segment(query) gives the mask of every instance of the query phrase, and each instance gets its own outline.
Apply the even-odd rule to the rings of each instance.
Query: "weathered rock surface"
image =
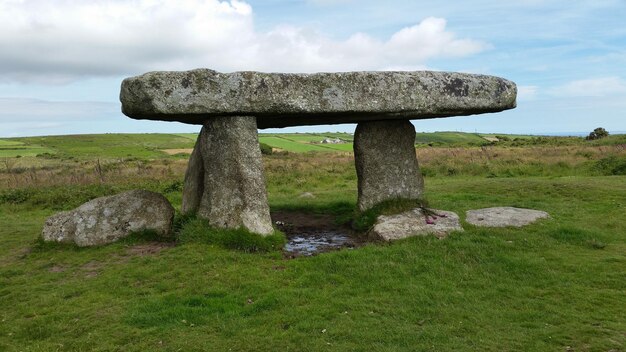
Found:
[[[218,116],[257,116],[258,128],[281,127],[303,125],[354,123],[365,121],[396,119],[419,119],[496,112],[516,107],[517,88],[513,82],[492,76],[447,72],[416,71],[412,72],[356,72],[301,74],[246,72],[220,73],[206,68],[182,72],[153,72],[125,79],[122,84],[120,97],[123,113],[135,119],[176,121],[193,124],[204,124],[207,119]]]
[[[202,128],[197,139],[189,160],[185,176],[182,195],[182,201],[181,212],[184,214],[196,214],[199,208],[204,192],[204,179],[205,175],[204,164],[204,159],[202,155],[203,149],[202,145],[207,138],[206,133],[206,129]]]
[[[450,232],[457,231],[463,231],[457,213],[441,210],[429,209],[433,214],[425,215],[421,208],[416,208],[412,210],[398,214],[389,216],[383,215],[379,216],[375,225],[370,231],[371,236],[387,241],[396,240],[414,236],[434,235],[440,238],[447,236]]]
[[[506,227],[508,226],[519,227],[530,224],[540,219],[549,217],[549,214],[543,211],[511,207],[493,207],[491,208],[487,208],[475,210],[470,210],[466,212],[466,221],[473,225],[485,227]]]
[[[46,241],[73,243],[82,247],[100,245],[110,243],[127,236],[131,233],[146,230],[152,230],[161,235],[166,235],[170,233],[174,214],[174,209],[166,198],[159,194],[143,190],[134,190],[111,196],[96,198],[71,211],[61,212],[52,216],[46,220],[42,233],[42,238]]]
[[[210,225],[221,228],[236,228],[243,227],[252,232],[264,235],[273,234],[273,229],[267,199],[261,154],[259,147],[255,117],[249,116],[228,116],[208,119],[202,129],[190,160],[184,183],[182,212],[188,214],[193,213],[208,220]]]
[[[392,121],[383,121],[363,122],[359,123],[355,131],[354,142],[355,165],[358,178],[358,206],[361,211],[366,210],[383,201],[400,198],[409,199],[418,199],[422,197],[424,185],[422,176],[419,168],[415,150],[415,127],[407,120],[396,120]]]

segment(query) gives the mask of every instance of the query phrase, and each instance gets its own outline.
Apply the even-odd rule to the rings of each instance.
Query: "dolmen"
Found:
[[[415,152],[415,129],[410,120],[499,112],[516,106],[516,84],[498,77],[463,73],[419,71],[411,72],[359,72],[303,74],[246,72],[220,73],[206,68],[182,72],[151,72],[124,80],[121,87],[122,112],[130,118],[179,122],[203,126],[189,161],[184,183],[182,212],[206,218],[211,226],[223,228],[244,228],[262,235],[273,234],[258,138],[257,129],[309,125],[357,123],[354,140],[354,152],[358,183],[358,209],[364,211],[383,201],[394,199],[421,199],[425,189]]]

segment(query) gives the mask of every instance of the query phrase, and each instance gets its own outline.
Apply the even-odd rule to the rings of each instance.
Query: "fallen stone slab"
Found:
[[[415,127],[407,120],[393,120],[391,121],[382,121],[362,122],[357,125],[354,140],[354,152],[356,171],[358,179],[358,200],[357,204],[360,211],[364,211],[384,201],[394,199],[420,199],[424,191],[424,182],[419,168],[415,150]]]
[[[151,230],[160,235],[170,235],[174,214],[174,210],[168,200],[160,194],[143,190],[133,190],[111,196],[97,198],[85,203],[74,210],[57,213],[47,219],[42,231],[42,237],[44,241],[52,242],[73,243],[81,247],[101,245],[114,242],[135,232],[146,230]]]
[[[318,73],[311,74],[244,72],[221,73],[206,68],[180,72],[151,72],[138,76],[125,79],[122,83],[120,97],[123,113],[134,119],[176,121],[192,124],[204,124],[207,119],[218,116],[256,116],[258,128],[267,128],[306,125],[352,123],[367,121],[396,119],[409,120],[496,112],[516,107],[517,88],[513,82],[494,76],[449,72],[416,71],[406,72],[364,72]]]
[[[540,219],[550,217],[547,212],[536,210],[511,207],[493,207],[491,208],[487,208],[475,210],[470,210],[466,212],[466,221],[472,225],[484,227],[509,227],[507,226],[520,227],[530,224]]]
[[[369,233],[370,236],[387,241],[397,240],[409,237],[418,236],[434,235],[439,238],[445,237],[450,233],[454,231],[463,231],[458,215],[454,212],[432,209],[427,210],[429,214],[425,214],[422,208],[416,208],[399,214],[391,215],[382,215],[378,217],[375,224]]]

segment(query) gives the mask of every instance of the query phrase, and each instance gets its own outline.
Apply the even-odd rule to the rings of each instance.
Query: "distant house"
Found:
[[[345,143],[345,141],[338,138],[333,139],[331,138],[327,138],[323,140],[322,139],[321,144],[341,144]]]

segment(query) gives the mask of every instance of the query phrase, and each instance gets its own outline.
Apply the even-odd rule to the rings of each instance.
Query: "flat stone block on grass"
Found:
[[[472,225],[484,227],[506,227],[510,226],[515,227],[521,227],[532,223],[540,219],[550,217],[547,212],[536,210],[511,207],[493,207],[491,208],[487,208],[475,210],[470,210],[466,212],[466,221]]]
[[[379,216],[375,224],[369,233],[372,237],[388,241],[396,240],[416,236],[420,236],[433,235],[439,238],[443,238],[453,231],[463,231],[458,215],[453,212],[433,209],[429,209],[429,214],[424,214],[423,208],[416,208],[399,214],[391,215],[383,215]]]

